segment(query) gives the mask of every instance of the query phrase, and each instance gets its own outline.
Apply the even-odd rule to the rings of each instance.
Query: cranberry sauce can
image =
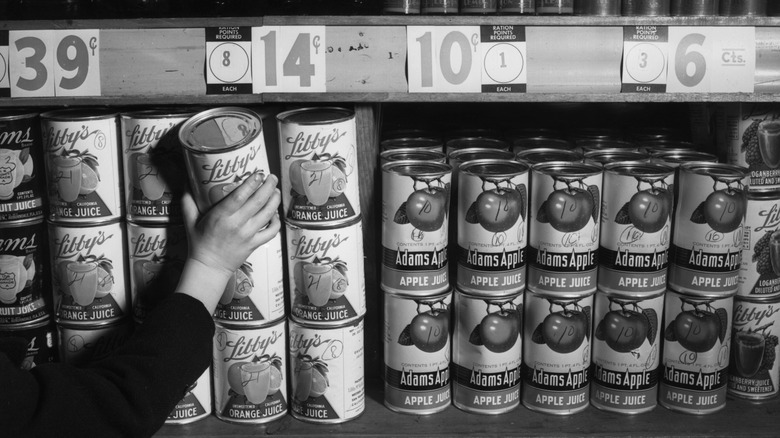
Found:
[[[260,424],[269,422],[282,417],[288,412],[286,331],[286,322],[284,318],[268,325],[246,328],[217,322],[214,336],[212,369],[213,373],[214,408],[215,415],[222,421],[246,424]]]
[[[289,324],[289,357],[292,374],[291,379],[292,398],[291,405],[293,417],[306,422],[331,424],[342,423],[355,419],[362,414],[365,408],[364,343],[364,322],[362,318],[345,324],[325,327],[311,326],[292,318]]]
[[[184,395],[165,420],[165,424],[188,424],[206,418],[211,415],[212,407],[211,368],[207,368],[201,376],[188,387]]]
[[[780,193],[749,193],[747,199],[747,207],[742,250],[742,262],[740,266],[738,295],[742,297],[773,297],[780,296]]]
[[[391,149],[385,150],[380,153],[380,167],[388,162],[395,161],[413,160],[445,163],[447,158],[443,151],[439,150],[438,151],[412,148],[401,148],[397,149]]]
[[[47,254],[48,239],[43,217],[9,222],[0,222],[0,281],[0,325],[14,325],[27,323],[48,317],[51,310],[50,279],[44,267],[48,263]]]
[[[179,127],[179,140],[183,146],[185,162],[193,195],[200,211],[204,212],[239,186],[244,179],[259,171],[269,174],[269,166],[263,134],[262,121],[256,113],[245,108],[223,107],[206,110],[191,117]]]
[[[598,289],[605,292],[622,293],[651,294],[664,291],[666,287],[668,256],[672,226],[674,169],[660,164],[641,162],[618,162],[605,165],[599,255]]]
[[[732,396],[754,400],[764,400],[777,396],[780,389],[780,367],[776,361],[780,348],[777,341],[780,334],[780,297],[758,298],[737,296],[735,300],[731,354],[728,385],[728,393]]]
[[[500,297],[480,297],[466,294],[456,290],[454,296],[454,325],[452,345],[452,361],[451,365],[452,377],[453,404],[460,409],[477,414],[498,414],[508,412],[520,405],[520,371],[522,346],[523,292]]]
[[[662,376],[659,393],[659,403],[669,409],[692,414],[708,414],[722,409],[726,405],[727,380],[732,332],[732,319],[734,303],[734,294],[706,294],[688,295],[669,290],[666,294],[663,326],[664,336],[662,360]]]
[[[444,292],[450,289],[447,257],[448,241],[451,166],[447,164],[416,161],[400,161],[388,163],[382,167],[382,238],[383,256],[381,276],[381,287],[390,292],[424,296]]]
[[[125,205],[128,220],[147,222],[181,221],[181,214],[178,199],[185,188],[186,178],[186,171],[178,135],[179,126],[191,116],[191,112],[167,110],[160,109],[131,112],[121,114],[120,120],[123,158]]]
[[[421,14],[457,14],[459,11],[458,0],[421,0]]]
[[[526,163],[530,165],[552,162],[552,161],[561,162],[582,162],[584,158],[582,153],[574,150],[546,148],[544,148],[538,148],[522,150],[517,153],[515,159],[520,162]]]
[[[658,385],[660,377],[661,340],[663,336],[659,329],[664,309],[664,291],[652,294],[620,293],[611,293],[598,291],[595,296],[593,333],[591,388],[590,398],[591,404],[600,409],[618,413],[633,414],[651,411],[657,404]]]
[[[0,110],[0,221],[10,221],[42,216],[44,207],[45,187],[43,156],[39,117],[37,112],[30,112],[7,110]]]
[[[457,213],[457,251],[457,287],[464,292],[481,295],[503,295],[523,291],[526,285],[526,267],[529,166],[519,162],[487,159],[483,160],[468,161],[460,165]]]
[[[725,164],[694,162],[679,166],[676,190],[679,190],[679,199],[676,204],[673,236],[670,251],[670,264],[668,270],[668,286],[678,292],[694,294],[703,293],[728,293],[737,292],[743,242],[743,230],[747,206],[747,175],[744,168]]]
[[[749,191],[775,191],[780,190],[780,108],[777,104],[761,103],[737,103],[724,106],[726,122],[725,137],[728,163],[748,167],[750,179]]]
[[[23,338],[27,343],[27,350],[21,365],[21,369],[29,370],[40,364],[55,362],[57,359],[57,335],[55,325],[49,318],[26,324],[18,325],[0,325],[0,338]]]
[[[351,222],[360,216],[359,176],[357,158],[357,143],[355,115],[354,111],[342,108],[325,107],[296,109],[278,114],[279,142],[281,150],[282,196],[286,220],[297,225],[309,227],[315,226],[328,227]]]
[[[129,291],[126,271],[127,263],[127,252],[125,248],[125,225],[117,220],[107,223],[85,226],[59,224],[50,222],[49,229],[50,256],[52,277],[52,288],[54,292],[54,305],[58,323],[65,323],[73,325],[92,325],[119,320],[129,314]]]
[[[384,293],[384,404],[393,411],[415,415],[426,415],[442,411],[448,407],[451,401],[450,382],[451,333],[450,328],[452,292],[424,297],[415,297]]]
[[[597,285],[597,278],[602,182],[602,170],[600,165],[585,163],[552,162],[532,166],[531,175],[531,190],[529,216],[528,287],[535,292],[572,296],[581,296],[586,293],[595,292]]]
[[[163,223],[139,224],[127,222],[127,235],[128,257],[130,276],[130,294],[132,306],[132,314],[135,320],[140,321],[144,320],[150,310],[162,299],[173,292],[178,284],[188,252],[187,238],[184,226],[180,224],[167,224]]]
[[[649,155],[642,152],[634,151],[628,151],[620,149],[603,149],[599,150],[595,150],[584,153],[584,160],[597,163],[603,166],[612,163],[624,161],[650,161],[651,159]]]
[[[364,271],[362,225],[359,218],[356,222],[342,227],[325,229],[305,229],[288,223],[286,227],[288,276],[291,290],[289,294],[291,315],[301,322],[313,325],[337,325],[358,319],[366,313],[366,297]]]
[[[593,292],[572,298],[561,298],[557,295],[540,294],[527,290],[525,294],[524,309],[522,380],[522,404],[531,410],[558,415],[568,415],[584,410],[589,404],[589,385],[591,357],[591,344]]]
[[[130,318],[118,321],[97,323],[87,326],[80,324],[76,325],[62,322],[57,322],[59,346],[59,361],[74,365],[85,365],[103,359],[126,342],[131,335],[133,327]]]
[[[41,114],[43,145],[46,158],[48,188],[49,219],[61,222],[92,222],[123,218],[122,179],[117,117],[116,113],[106,109],[67,109],[48,112]]]

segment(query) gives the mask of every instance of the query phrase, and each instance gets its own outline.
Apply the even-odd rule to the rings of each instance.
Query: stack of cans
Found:
[[[325,107],[290,110],[277,115],[282,171],[282,189],[287,247],[288,297],[291,315],[289,325],[289,354],[292,388],[292,415],[300,420],[317,423],[342,423],[360,416],[365,407],[364,346],[364,317],[366,309],[362,230],[357,159],[357,141],[354,111],[342,108]]]

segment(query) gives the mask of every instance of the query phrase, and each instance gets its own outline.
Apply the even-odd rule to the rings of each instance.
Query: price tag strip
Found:
[[[262,26],[252,28],[252,35],[255,42],[253,46],[253,62],[252,67],[255,74],[253,85],[253,93],[322,93],[326,92],[326,26]]]
[[[0,97],[10,97],[9,61],[9,32],[0,30]]]
[[[234,27],[209,27],[205,29],[206,42],[205,46],[206,94],[252,94],[252,27]]]
[[[668,26],[625,26],[624,31],[624,42],[622,80],[622,86],[621,91],[625,93],[662,93],[666,91],[667,70],[668,36]]]

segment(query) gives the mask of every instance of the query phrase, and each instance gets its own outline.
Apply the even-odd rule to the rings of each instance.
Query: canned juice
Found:
[[[729,371],[728,393],[737,397],[756,400],[762,400],[772,398],[778,394],[780,381],[780,368],[776,362],[780,347],[777,342],[780,331],[780,301],[779,297],[768,298],[749,298],[737,296],[735,302],[730,366]]]
[[[211,368],[207,368],[201,376],[187,388],[184,396],[176,405],[172,411],[165,420],[165,424],[186,424],[200,420],[207,417],[211,414],[212,410]]]
[[[60,361],[74,365],[85,365],[107,357],[110,353],[124,344],[130,336],[132,331],[132,325],[129,319],[116,322],[102,322],[92,326],[74,325],[68,323],[58,322],[59,355]]]
[[[738,295],[745,297],[751,296],[758,297],[780,296],[780,193],[758,194],[750,193],[747,198],[747,208],[742,251],[742,262],[740,266]]]
[[[406,14],[404,15],[420,14],[421,6],[421,0],[383,0],[383,6],[382,11],[386,14]]]
[[[286,329],[285,319],[281,319],[276,322],[265,326],[246,328],[217,323],[214,337],[213,356],[213,378],[215,414],[219,419],[229,422],[252,424],[266,423],[284,416],[288,409],[286,366]]]
[[[500,13],[509,14],[535,14],[535,0],[499,0],[498,5],[498,9]]]
[[[47,317],[50,310],[50,278],[43,269],[47,258],[47,239],[46,228],[41,217],[17,221],[0,223],[0,231],[3,235],[0,239],[0,325],[27,323]]]
[[[457,14],[459,11],[458,0],[421,0],[421,14]]]
[[[694,414],[707,414],[725,408],[727,387],[727,373],[729,365],[729,350],[731,343],[734,294],[686,295],[669,290],[666,294],[664,317],[663,370],[658,401],[664,406],[672,410]]]
[[[497,12],[497,4],[498,0],[459,0],[460,5],[459,12],[463,14],[493,14]]]
[[[339,326],[317,327],[309,326],[291,318],[289,333],[289,353],[290,367],[293,371],[291,388],[294,395],[291,403],[293,416],[299,420],[317,423],[342,423],[356,418],[365,410],[364,345],[364,323],[362,319]]]
[[[39,118],[37,112],[32,113],[8,110],[0,110],[0,221],[10,221],[42,216],[45,193],[45,186],[43,156]]]
[[[449,292],[445,294],[430,296],[425,298],[396,295],[389,293],[384,293],[384,404],[390,409],[397,412],[416,415],[426,415],[442,411],[448,407],[451,399],[450,386],[450,359],[451,351],[450,328],[450,305],[453,293]]]
[[[524,308],[522,383],[522,404],[532,410],[559,415],[567,415],[584,410],[589,405],[589,373],[591,361],[591,345],[593,293],[563,299],[557,296],[541,294],[528,290],[525,295]]]
[[[44,320],[22,325],[0,325],[0,338],[23,338],[27,343],[27,350],[24,358],[21,364],[21,369],[29,370],[40,364],[55,362],[57,358],[56,328],[50,318]]]
[[[502,297],[479,297],[456,291],[455,296],[452,359],[453,404],[460,409],[470,412],[482,414],[498,414],[514,410],[520,403],[520,370],[522,351],[522,340],[523,296],[522,292]]]
[[[602,171],[600,165],[584,163],[552,162],[533,166],[531,172],[530,223],[529,227],[528,272],[528,288],[536,292],[556,293],[560,295],[579,296],[596,290],[599,240],[599,230],[602,184]]]
[[[776,191],[780,189],[780,107],[775,104],[763,103],[736,103],[724,106],[726,127],[725,131],[728,163],[749,168],[749,187],[749,191]]]

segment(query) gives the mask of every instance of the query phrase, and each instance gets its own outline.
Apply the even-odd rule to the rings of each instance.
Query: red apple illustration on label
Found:
[[[623,225],[631,224],[637,229],[645,233],[655,233],[663,229],[669,219],[673,203],[673,195],[662,179],[650,179],[636,176],[637,182],[637,192],[630,198],[629,202],[625,203],[615,216],[615,223]],[[647,189],[639,190],[642,183],[651,185]]]
[[[527,207],[527,190],[524,184],[514,185],[507,179],[500,179],[483,178],[483,190],[466,212],[465,221],[472,224],[479,223],[485,230],[495,233],[505,232],[514,226],[520,217],[525,218]],[[487,183],[495,185],[495,189],[484,190]]]
[[[532,336],[532,342],[539,344],[545,344],[556,353],[567,354],[573,352],[581,346],[586,338],[590,338],[591,306],[582,307],[578,305],[579,300],[567,301],[548,300],[550,304],[550,312],[536,328]],[[560,306],[562,310],[553,312],[553,306]],[[570,305],[574,309],[569,309]]]
[[[249,362],[244,361],[235,363],[230,366],[228,370],[227,377],[230,390],[234,393],[245,396],[248,402],[252,404],[260,404],[268,397],[276,394],[281,386],[282,380],[281,368],[282,364],[281,358],[274,354],[273,356],[266,354],[261,356],[256,356]]]
[[[219,303],[222,305],[226,305],[230,304],[232,300],[239,300],[245,298],[252,292],[254,284],[252,276],[253,270],[251,264],[245,261],[233,274],[229,279]]]
[[[431,353],[439,351],[447,345],[449,338],[449,320],[450,316],[448,306],[441,300],[432,302],[428,301],[416,300],[418,313],[399,335],[398,344],[408,346],[413,345],[423,352]],[[427,306],[430,310],[422,312],[420,306]]]
[[[442,184],[441,179],[424,180],[413,178],[413,188],[415,189],[399,207],[394,216],[394,222],[400,224],[411,224],[417,231],[428,232],[438,230],[443,226],[449,207],[450,183]],[[418,181],[427,184],[425,188],[417,189]]]
[[[735,231],[744,221],[747,208],[747,199],[746,194],[739,181],[721,181],[716,179],[716,184],[719,182],[727,184],[727,188],[713,191],[693,212],[690,219],[693,223],[702,224],[706,223],[709,227],[718,232],[723,233],[729,233]],[[737,187],[731,187],[735,182]]]
[[[599,323],[595,332],[596,339],[603,341],[614,351],[622,353],[632,352],[640,347],[646,339],[651,345],[655,341],[658,325],[658,316],[654,309],[643,309],[635,302],[626,301],[610,298],[610,310]],[[619,309],[611,310],[614,304],[620,305]],[[638,353],[634,356],[639,357]]]
[[[294,396],[296,400],[303,402],[310,398],[314,398],[322,396],[326,391],[329,386],[329,381],[327,377],[328,371],[328,365],[317,357],[313,358],[308,355],[298,354],[294,368],[293,380]]]
[[[681,297],[681,312],[666,328],[664,337],[666,341],[677,342],[685,349],[695,353],[709,352],[715,345],[717,341],[724,342],[728,325],[728,312],[722,308],[715,309],[710,306],[713,300],[705,301],[692,301]],[[686,306],[694,308],[685,310]],[[702,305],[706,308],[701,309]]]
[[[589,186],[579,179],[554,179],[553,188],[557,186],[559,182],[565,184],[565,188],[553,190],[540,207],[537,216],[537,220],[542,223],[548,223],[557,231],[567,233],[582,230],[592,217],[594,223],[599,224],[600,192],[598,187],[594,185]]]
[[[475,345],[482,345],[490,351],[496,353],[502,353],[511,349],[516,343],[520,336],[522,325],[522,304],[516,306],[510,301],[503,301],[485,300],[487,307],[487,314],[473,330],[469,338],[469,342]],[[496,306],[500,309],[490,313],[491,306]]]

